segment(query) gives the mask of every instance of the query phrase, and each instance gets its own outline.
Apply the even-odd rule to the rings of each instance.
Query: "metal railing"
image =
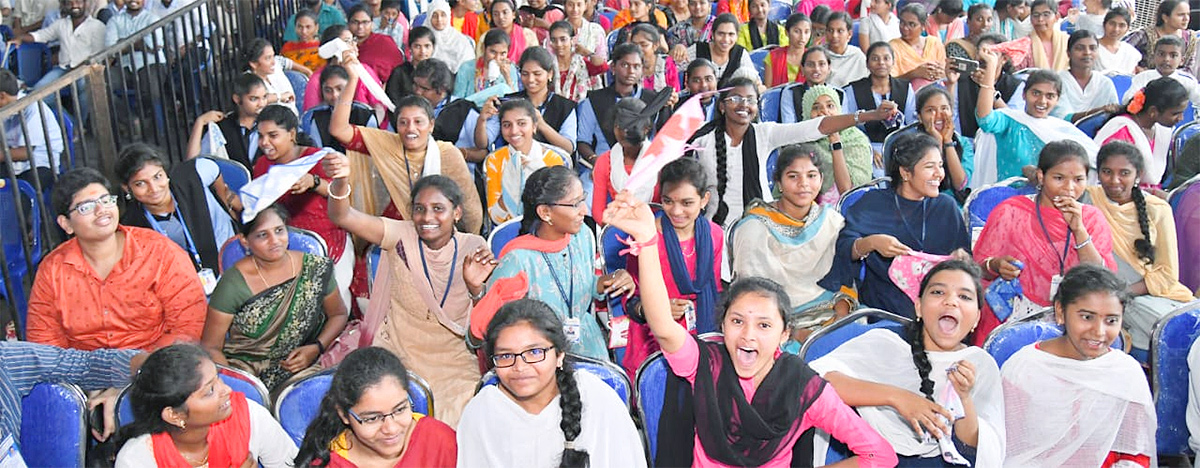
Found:
[[[207,110],[232,110],[232,80],[245,69],[241,59],[243,45],[258,36],[267,39],[279,49],[288,18],[295,12],[297,0],[195,0],[110,46],[52,82],[29,91],[0,109],[0,209],[8,226],[0,226],[0,269],[4,311],[21,318],[39,259],[65,239],[49,206],[51,189],[62,173],[77,166],[95,167],[115,181],[113,170],[119,148],[135,142],[146,142],[161,148],[171,164],[185,159],[192,123]],[[41,66],[37,60],[21,60],[19,66],[28,62],[31,69]],[[37,77],[26,69],[19,74]],[[51,63],[47,54],[40,62]]]

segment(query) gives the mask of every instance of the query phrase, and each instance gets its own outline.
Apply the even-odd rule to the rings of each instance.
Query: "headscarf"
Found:
[[[852,184],[856,186],[870,181],[873,168],[873,157],[870,139],[855,125],[838,132],[843,147],[842,151],[851,177]],[[812,119],[812,106],[820,96],[829,96],[838,108],[842,108],[842,104],[836,89],[826,85],[815,85],[805,92],[802,101],[802,111],[804,120]],[[833,183],[833,172],[831,164],[821,164],[821,169],[823,180],[822,193],[828,191]],[[816,145],[818,155],[821,161],[832,161],[832,153],[826,136]]]
[[[435,46],[433,57],[443,61],[449,66],[452,72],[457,71],[460,64],[475,57],[475,52],[468,37],[453,27],[451,20],[443,30],[434,29],[430,23],[429,27],[435,38]],[[432,16],[433,12],[441,10],[448,15],[452,15],[449,4],[444,0],[435,0],[427,10],[427,14]]]

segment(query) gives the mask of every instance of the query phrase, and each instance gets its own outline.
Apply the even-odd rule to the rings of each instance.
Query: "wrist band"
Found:
[[[643,248],[647,247],[656,246],[658,243],[658,236],[656,236],[650,240],[645,242],[637,242],[634,240],[632,234],[628,238],[622,239],[618,237],[618,240],[628,246],[628,248],[624,249],[619,252],[619,255],[624,255],[628,254],[634,256],[638,256]]]
[[[1092,239],[1090,235],[1089,238],[1082,242],[1082,243],[1074,245],[1074,250],[1079,250],[1083,248],[1092,243]]]
[[[477,295],[473,294],[468,291],[468,295],[470,299],[474,302],[477,302],[483,298],[486,294],[486,288],[481,288],[479,294]]]

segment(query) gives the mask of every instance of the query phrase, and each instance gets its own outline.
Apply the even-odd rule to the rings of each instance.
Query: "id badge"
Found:
[[[628,334],[630,321],[628,316],[624,316],[614,317],[609,320],[610,327],[609,348],[614,349],[627,346],[628,342]]]
[[[1050,296],[1049,300],[1053,301],[1054,298],[1057,294],[1057,292],[1062,281],[1062,275],[1056,274],[1051,278],[1050,289]]]
[[[693,301],[689,301],[685,309],[684,315],[687,328],[689,332],[696,332],[696,316],[695,305]]]
[[[563,330],[569,342],[574,343],[579,343],[581,340],[581,322],[579,318],[569,317],[564,320]]]
[[[217,284],[217,278],[212,269],[208,268],[203,268],[198,273],[205,295],[210,296],[213,292]]]

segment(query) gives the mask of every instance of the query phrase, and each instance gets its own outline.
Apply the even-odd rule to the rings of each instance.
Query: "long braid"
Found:
[[[1151,239],[1151,237],[1148,214],[1146,207],[1146,203],[1143,192],[1135,184],[1132,190],[1132,197],[1137,213],[1139,226],[1144,239],[1138,239],[1134,241],[1134,246],[1139,258],[1143,259],[1147,264],[1151,264],[1155,262],[1155,254]]]
[[[934,382],[930,379],[929,375],[932,370],[932,366],[925,349],[923,337],[924,333],[923,326],[919,318],[907,325],[909,338],[912,354],[912,358],[921,379],[920,390],[928,400],[933,401]]]
[[[726,190],[728,181],[727,164],[727,151],[725,139],[726,135],[725,120],[723,116],[718,117],[720,118],[714,119],[715,127],[713,133],[715,146],[716,164],[717,194],[718,210],[714,219],[720,217],[719,224],[724,222],[724,218],[728,211],[727,205],[724,201],[724,197]]]
[[[564,367],[556,370],[556,381],[559,389],[561,410],[560,427],[564,435],[565,445],[560,464],[560,468],[579,467],[587,467],[590,463],[590,455],[586,452],[573,446],[581,431],[582,403],[574,372],[568,363]]]

